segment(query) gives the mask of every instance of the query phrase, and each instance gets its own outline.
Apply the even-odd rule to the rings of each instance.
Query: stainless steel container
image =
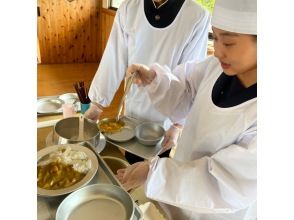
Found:
[[[79,137],[79,117],[71,117],[69,118],[65,118],[58,121],[54,127],[53,132],[52,139],[53,137],[53,143],[65,144],[76,143],[86,142],[92,146],[94,147],[98,146],[100,138],[100,133],[96,123],[85,118],[84,119],[83,139],[78,139]]]
[[[130,195],[121,188],[117,186],[109,184],[94,184],[82,188],[72,193],[63,200],[59,206],[56,213],[56,220],[74,220],[89,219],[122,220],[133,220],[135,216],[134,215],[134,203]]]
[[[115,175],[117,174],[117,170],[119,169],[123,169],[128,167],[129,165],[129,163],[128,162],[116,157],[108,156],[103,156],[102,158],[105,162],[107,165]]]
[[[156,123],[150,122],[144,122],[136,126],[135,133],[136,137],[141,144],[149,146],[155,146],[163,137],[165,133],[165,132],[164,128],[160,125]]]

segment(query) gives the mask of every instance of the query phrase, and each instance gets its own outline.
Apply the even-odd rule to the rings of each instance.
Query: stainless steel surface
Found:
[[[49,156],[49,154],[61,148],[65,148],[68,146],[73,150],[77,151],[81,151],[85,153],[90,161],[91,161],[91,168],[83,179],[77,183],[69,187],[61,189],[53,190],[49,190],[38,187],[37,188],[37,194],[40,196],[51,197],[63,195],[67,194],[76,190],[89,183],[91,180],[95,175],[98,169],[98,161],[96,156],[93,152],[93,151],[83,146],[75,144],[69,144],[67,145],[55,145],[50,147],[44,148],[41,150],[37,152],[37,162],[41,161],[44,157]]]
[[[125,142],[116,142],[109,139],[105,140],[115,146],[141,157],[145,159],[148,159],[154,157],[161,149],[161,142],[163,141],[158,142],[156,145],[151,147],[149,146],[144,145],[139,142],[138,142],[137,138],[134,138],[130,140]],[[122,118],[119,120],[123,120],[125,122],[126,126],[131,126],[135,128],[138,125],[142,122],[134,118],[128,117],[127,116]]]
[[[126,85],[123,96],[122,97],[120,101],[120,102],[116,116],[116,121],[120,120],[119,119],[119,116],[121,112],[123,105],[123,103],[127,94],[128,93],[131,86],[136,75],[136,72],[132,74],[127,80]]]
[[[46,114],[51,113],[62,112],[62,104],[64,104],[64,101],[58,98],[45,98],[37,100],[37,112],[40,113],[48,113]]]
[[[62,103],[60,107],[58,110],[51,112],[52,111],[48,112],[38,112],[38,108],[37,111],[37,116],[41,116],[56,115],[62,114]],[[39,103],[39,101],[46,99],[53,100],[57,99],[62,100],[63,103],[71,102],[71,101],[67,99],[63,100],[58,97],[60,96],[41,96],[37,98],[37,103]],[[80,104],[79,100],[78,100],[74,102],[75,111],[78,112],[80,111]],[[66,94],[70,94],[72,93],[68,93]],[[75,94],[74,92],[73,94]],[[65,95],[64,93],[63,95]]]
[[[61,139],[61,143],[65,144],[66,143],[75,143],[86,142],[93,146],[98,146],[99,142],[100,134],[100,132],[97,126],[97,124],[84,118],[84,132],[82,136],[84,137],[83,139],[79,139],[79,117],[69,117],[71,118],[66,118],[62,119],[55,124],[53,132],[53,141]]]
[[[134,204],[129,194],[119,187],[114,185],[106,184],[94,184],[82,188],[76,191],[65,198],[60,205],[57,210],[56,215],[56,220],[79,220],[83,219],[92,220],[100,219],[115,220],[127,220],[132,219],[134,212]]]
[[[37,196],[37,216],[38,220],[53,220],[55,219],[56,211],[59,205],[65,197],[64,195],[62,196],[55,197],[49,198]],[[87,147],[93,150],[94,150],[98,160],[99,168],[92,180],[90,181],[88,185],[99,183],[110,184],[122,187],[121,185],[99,154],[94,148],[86,143],[82,143]],[[138,206],[138,205],[135,204],[135,209],[134,216],[132,220],[141,220],[143,219],[143,215],[141,211]]]
[[[129,165],[130,164],[126,161],[116,157],[108,156],[102,156],[102,158],[105,162],[109,168],[110,168],[114,175],[116,175],[118,169],[120,169],[127,168]]]
[[[162,140],[163,137],[165,132],[164,128],[160,125],[152,122],[143,122],[136,127],[135,132],[136,137],[140,143],[149,146],[153,146],[155,145]]]
[[[45,142],[47,147],[54,145],[61,144],[62,144],[63,140],[62,138],[54,138],[54,141],[53,138],[53,130],[47,135],[46,140]],[[101,152],[102,152],[106,145],[106,141],[105,137],[101,132],[100,134],[98,146],[97,144],[95,147],[96,152],[100,153]],[[82,144],[84,144],[84,142],[79,143]]]
[[[125,142],[130,140],[135,137],[135,131],[133,127],[128,126],[124,126],[120,131],[112,133],[104,133],[105,136],[109,139],[113,141],[120,142]]]

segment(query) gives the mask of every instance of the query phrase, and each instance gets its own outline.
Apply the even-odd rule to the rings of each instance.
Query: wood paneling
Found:
[[[80,81],[84,81],[86,86],[89,87],[92,80],[96,72],[98,67],[98,63],[77,63],[73,64],[38,64],[38,74],[37,81],[38,79],[37,88],[37,92],[38,97],[43,96],[55,96],[71,92],[75,92],[73,85],[74,82]],[[109,107],[105,108],[101,118],[108,117],[114,117],[116,113],[119,103],[123,93],[124,83],[122,82],[112,102]]]
[[[100,40],[101,36],[100,29],[100,20],[101,0],[75,0],[71,2],[64,0],[38,0],[38,5],[40,8],[40,15],[38,18],[38,37],[41,60],[41,62],[45,64],[52,63],[72,63],[95,62],[99,62],[101,57],[101,47]]]

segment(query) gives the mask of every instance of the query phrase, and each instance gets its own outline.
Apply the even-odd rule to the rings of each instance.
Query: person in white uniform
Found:
[[[148,198],[159,201],[171,219],[216,220],[256,220],[256,184],[257,180],[256,161],[257,115],[256,111],[257,103],[257,57],[256,0],[216,0],[215,6],[212,17],[212,25],[215,54],[202,62],[188,62],[178,66],[172,71],[167,67],[155,63],[149,66],[138,64],[131,65],[128,69],[128,74],[138,71],[134,82],[144,87],[156,108],[163,114],[176,121],[187,117],[183,131],[178,143],[178,148],[173,158],[161,158],[155,157],[149,161],[139,162],[125,169],[118,170],[117,176],[127,191],[144,184],[145,193]]]
[[[208,31],[210,20],[210,14],[192,0],[124,0],[117,11],[109,38],[102,58],[98,69],[91,84],[89,92],[89,96],[92,101],[90,109],[85,113],[85,117],[95,120],[99,119],[103,109],[110,104],[125,75],[128,66],[133,63],[142,63],[148,65],[154,62],[158,62],[162,65],[166,65],[172,68],[189,60],[203,60],[206,56],[207,51]],[[163,125],[167,131],[163,144],[166,150],[175,145],[177,140],[183,121],[175,121],[171,122],[167,117],[156,110],[153,106],[146,92],[140,92],[136,85],[132,85],[129,93],[126,98],[126,115],[142,121],[152,121],[157,122]]]

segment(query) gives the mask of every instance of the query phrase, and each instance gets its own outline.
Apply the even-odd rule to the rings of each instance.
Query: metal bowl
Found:
[[[153,146],[157,144],[157,143],[161,141],[165,133],[165,132],[164,128],[160,125],[156,123],[152,122],[143,122],[136,127],[135,131],[136,137],[141,144],[149,146]]]
[[[135,206],[133,201],[130,195],[121,188],[121,187],[109,184],[92,184],[84,187],[72,193],[63,200],[59,206],[56,213],[56,220],[93,219],[115,219],[128,220],[135,219],[134,216]]]
[[[111,170],[115,175],[117,174],[117,170],[119,169],[123,169],[128,167],[129,165],[129,163],[128,162],[117,157],[107,156],[102,156],[102,158]]]
[[[114,118],[105,118],[101,120],[100,120],[98,124],[98,127],[101,132],[110,133],[115,133],[119,131],[124,127],[125,123],[121,120],[116,121],[116,119]]]
[[[100,138],[100,133],[96,123],[85,118],[84,119],[84,131],[83,136],[84,138],[80,140],[78,139],[79,133],[79,117],[68,117],[70,118],[65,118],[58,121],[54,127],[53,134],[52,138],[54,139],[54,144],[55,140],[59,140],[58,142],[63,144],[76,143],[86,142],[94,147],[98,146]]]

